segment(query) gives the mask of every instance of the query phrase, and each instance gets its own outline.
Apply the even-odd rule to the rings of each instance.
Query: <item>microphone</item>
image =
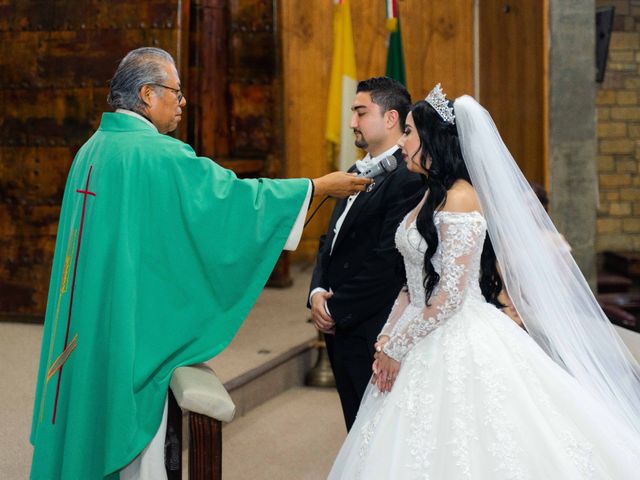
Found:
[[[397,169],[398,165],[396,157],[392,155],[388,155],[375,165],[367,170],[361,172],[356,176],[361,177],[372,178],[384,172],[390,173]],[[305,228],[319,209],[329,197],[328,194],[315,209],[305,223],[304,226]],[[375,185],[375,180],[367,187],[366,191],[367,193],[372,191]]]
[[[385,172],[389,173],[395,170],[398,166],[396,156],[388,155],[379,162],[370,168],[362,172],[361,172],[356,176],[360,177],[373,178]]]

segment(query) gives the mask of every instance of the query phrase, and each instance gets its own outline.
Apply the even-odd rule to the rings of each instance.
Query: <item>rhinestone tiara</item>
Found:
[[[425,98],[425,101],[429,103],[436,111],[445,122],[453,124],[455,119],[453,108],[449,106],[446,96],[442,90],[440,82],[438,83]]]

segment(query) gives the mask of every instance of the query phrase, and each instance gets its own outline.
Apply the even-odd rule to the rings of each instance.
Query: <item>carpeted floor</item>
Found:
[[[0,385],[0,422],[2,434],[0,438],[0,477],[10,480],[27,479],[31,460],[32,448],[28,440],[31,424],[31,419],[42,331],[42,326],[5,323],[0,323]]]
[[[345,437],[346,432],[337,394],[333,389],[328,390],[305,387],[297,387],[289,390],[253,410],[246,415],[225,426],[223,430],[223,478],[233,480],[318,480],[325,479]]]
[[[224,479],[307,479],[324,478],[345,435],[345,430],[337,395],[334,390],[297,388],[290,390],[225,426],[224,431]],[[296,345],[313,340],[316,336],[315,330],[307,321],[309,314],[305,306],[311,270],[295,267],[293,271],[294,286],[287,289],[266,289],[230,346],[221,354],[210,362],[223,383],[281,354]],[[28,478],[32,449],[28,441],[42,331],[39,325],[0,323],[0,406],[0,479],[19,480]]]

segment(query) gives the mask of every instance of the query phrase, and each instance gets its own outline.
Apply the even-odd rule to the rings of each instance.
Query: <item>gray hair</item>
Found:
[[[110,83],[110,89],[107,99],[108,104],[115,109],[121,108],[138,112],[142,112],[145,106],[139,94],[140,90],[144,85],[165,83],[167,76],[163,67],[168,63],[175,65],[174,60],[169,53],[161,49],[152,47],[143,47],[131,51],[122,59]]]

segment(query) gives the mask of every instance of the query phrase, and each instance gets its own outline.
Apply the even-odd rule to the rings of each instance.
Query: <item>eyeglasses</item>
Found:
[[[177,89],[161,84],[153,83],[149,85],[151,85],[158,86],[172,91],[176,96],[178,103],[180,103],[184,97],[184,95],[181,89]]]

